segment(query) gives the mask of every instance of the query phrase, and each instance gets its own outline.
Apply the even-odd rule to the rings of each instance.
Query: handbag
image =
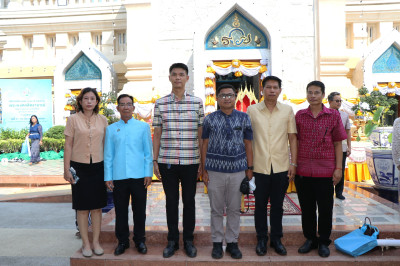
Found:
[[[240,189],[239,189],[242,194],[247,195],[247,198],[249,199],[250,190],[250,186],[249,181],[247,176],[245,176],[240,185]],[[244,213],[248,212],[250,208],[249,203],[250,205],[249,200],[248,201],[248,205],[247,209]]]
[[[377,227],[373,226],[372,225],[369,217],[366,217],[363,226],[358,229],[351,232],[335,240],[334,242],[336,249],[341,251],[354,257],[359,256],[369,251],[377,246],[377,236],[379,235],[379,231]],[[368,218],[369,224],[366,223]]]
[[[21,150],[21,154],[28,154],[28,150],[29,142],[28,144],[26,139],[22,144]]]
[[[245,176],[245,177],[242,181],[240,185],[240,192],[245,195],[249,195],[250,193],[250,188],[249,181],[247,176]]]

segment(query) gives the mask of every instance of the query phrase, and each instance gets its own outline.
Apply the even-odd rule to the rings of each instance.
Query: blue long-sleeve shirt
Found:
[[[151,135],[149,126],[147,123],[136,120],[132,118],[126,123],[122,120],[107,127],[106,132],[104,152],[104,180],[106,181],[127,179],[131,178],[138,179],[136,178],[153,177],[152,147]]]

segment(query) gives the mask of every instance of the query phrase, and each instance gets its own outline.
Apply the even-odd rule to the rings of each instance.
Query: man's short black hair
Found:
[[[122,94],[120,95],[119,95],[117,99],[117,102],[119,105],[120,99],[127,97],[131,99],[133,104],[134,101],[133,98],[131,95],[126,94]]]
[[[169,69],[169,73],[171,74],[172,70],[176,68],[180,68],[185,70],[187,76],[188,74],[188,68],[186,64],[182,63],[175,63],[171,65]]]
[[[333,101],[335,96],[338,96],[339,95],[340,97],[340,93],[338,92],[333,92],[329,94],[328,97],[328,101]]]
[[[237,92],[237,91],[233,85],[229,84],[224,84],[220,86],[219,86],[216,91],[216,96],[218,96],[221,90],[224,89],[232,89],[236,96]]]
[[[308,88],[311,86],[316,86],[321,88],[322,95],[323,94],[325,94],[325,87],[324,83],[323,83],[320,81],[314,80],[316,81],[313,81],[309,83],[308,84],[306,88],[306,92],[308,92]]]
[[[267,81],[271,80],[279,82],[278,83],[279,88],[281,88],[282,80],[279,78],[275,76],[267,76],[262,82],[262,87],[264,88]]]

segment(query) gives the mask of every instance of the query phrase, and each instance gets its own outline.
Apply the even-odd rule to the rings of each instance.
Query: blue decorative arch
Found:
[[[400,73],[400,51],[395,45],[391,45],[373,64],[372,71],[374,73]]]
[[[268,49],[269,41],[265,34],[257,27],[239,12],[235,10],[219,25],[207,36],[205,46],[205,50],[237,49]]]
[[[84,54],[82,54],[66,72],[65,76],[65,80],[86,80],[101,79],[102,75],[100,69]]]

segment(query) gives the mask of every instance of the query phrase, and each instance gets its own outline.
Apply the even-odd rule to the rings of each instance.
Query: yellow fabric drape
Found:
[[[300,104],[306,101],[305,97],[304,99],[290,99],[290,102],[296,104]]]
[[[245,67],[248,68],[253,68],[257,67],[261,65],[259,62],[254,62],[240,61],[240,64]],[[228,68],[228,67],[232,66],[232,61],[224,61],[222,62],[213,62],[214,65],[220,67],[224,68]]]

